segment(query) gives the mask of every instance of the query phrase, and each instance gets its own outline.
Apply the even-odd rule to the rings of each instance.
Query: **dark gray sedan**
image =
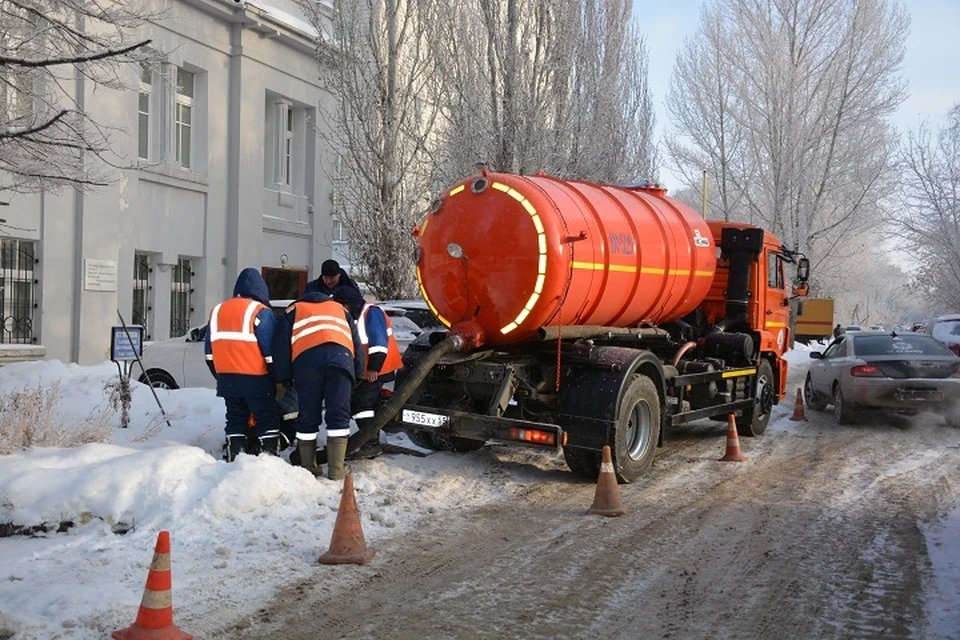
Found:
[[[960,427],[960,359],[939,342],[928,335],[909,333],[900,334],[888,332],[857,332],[844,335],[833,341],[823,353],[813,352],[809,355],[815,360],[810,367],[804,387],[806,402],[811,409],[822,411],[832,403],[837,424],[851,424],[858,414],[867,409],[894,411],[903,414],[914,414],[924,410],[942,413],[949,424]]]

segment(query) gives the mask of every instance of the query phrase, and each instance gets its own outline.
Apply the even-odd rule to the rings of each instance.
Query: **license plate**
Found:
[[[402,421],[407,423],[426,426],[439,427],[447,424],[450,421],[448,416],[404,409],[402,412]]]
[[[937,402],[942,401],[943,397],[941,392],[936,391],[916,390],[900,390],[897,395],[899,400],[904,401],[922,401]]]

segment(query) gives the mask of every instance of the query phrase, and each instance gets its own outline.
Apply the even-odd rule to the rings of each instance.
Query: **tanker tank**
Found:
[[[659,324],[681,318],[695,309],[708,294],[716,267],[717,254],[708,223],[683,202],[667,197],[664,188],[615,186],[560,179],[541,174],[528,176],[483,171],[454,185],[439,197],[414,232],[420,247],[416,272],[422,296],[440,320],[475,346],[512,344],[531,339],[541,327],[584,325],[631,327],[644,323]]]

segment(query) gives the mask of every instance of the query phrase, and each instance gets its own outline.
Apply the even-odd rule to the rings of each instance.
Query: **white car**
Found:
[[[202,387],[216,389],[216,382],[205,361],[204,348],[207,326],[191,328],[186,336],[145,343],[141,358],[143,372],[135,362],[133,372],[139,372],[138,379],[142,384],[149,384],[156,388],[176,389],[187,387]],[[393,331],[401,352],[422,332],[421,328],[410,319],[402,316],[392,316]],[[274,301],[272,305],[277,314],[282,313],[293,300]]]

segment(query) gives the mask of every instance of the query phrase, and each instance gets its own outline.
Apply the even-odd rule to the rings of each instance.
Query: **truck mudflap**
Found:
[[[481,441],[497,441],[522,444],[554,450],[560,452],[564,443],[565,435],[561,427],[555,424],[513,419],[416,405],[406,405],[395,419],[396,423],[402,424],[404,428],[413,428],[423,431],[436,433],[452,437]]]

